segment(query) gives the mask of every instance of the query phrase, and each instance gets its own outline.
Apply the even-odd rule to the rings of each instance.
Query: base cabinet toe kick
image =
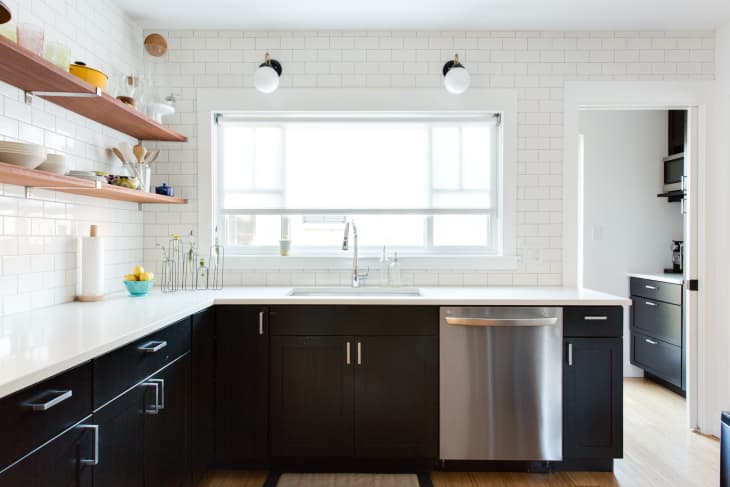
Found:
[[[0,400],[0,486],[37,486],[196,485],[209,468],[268,469],[275,471],[357,471],[428,472],[434,470],[506,470],[544,472],[566,470],[613,470],[613,459],[622,457],[622,350],[623,310],[621,306],[488,307],[285,305],[271,306],[217,305]]]

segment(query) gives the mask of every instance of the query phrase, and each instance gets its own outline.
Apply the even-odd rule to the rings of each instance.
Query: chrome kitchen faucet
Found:
[[[352,287],[356,288],[360,287],[360,280],[366,280],[369,273],[367,270],[361,274],[359,270],[358,245],[358,239],[357,228],[353,219],[346,222],[343,239],[342,250],[346,251],[349,250],[349,234],[350,227],[352,227],[353,239],[353,259],[352,282]]]

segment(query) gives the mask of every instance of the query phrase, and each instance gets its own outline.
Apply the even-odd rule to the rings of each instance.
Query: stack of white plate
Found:
[[[89,171],[71,170],[65,175],[77,178],[85,179],[93,181],[98,181],[103,183],[107,183],[107,178],[103,176],[98,175],[95,171]]]
[[[21,166],[32,169],[37,167],[47,159],[47,152],[45,147],[39,145],[14,142],[6,142],[0,141],[0,162]]]
[[[57,154],[48,154],[47,160],[37,167],[38,170],[49,172],[61,175],[65,174],[68,169],[68,162],[67,158],[63,155]]]

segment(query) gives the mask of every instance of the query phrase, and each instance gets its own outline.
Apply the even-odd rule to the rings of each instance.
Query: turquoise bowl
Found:
[[[130,296],[133,297],[139,297],[147,295],[153,286],[154,284],[154,280],[146,281],[131,281],[123,280],[124,283]]]

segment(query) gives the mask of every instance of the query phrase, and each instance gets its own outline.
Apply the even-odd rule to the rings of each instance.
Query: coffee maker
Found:
[[[672,255],[672,267],[668,269],[665,269],[665,273],[672,273],[681,274],[683,271],[684,249],[684,242],[677,240],[673,240],[671,245]]]

